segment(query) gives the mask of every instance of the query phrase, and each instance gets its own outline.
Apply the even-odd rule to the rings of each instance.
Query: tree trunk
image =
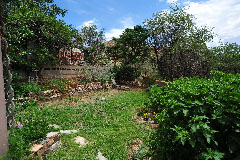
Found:
[[[2,38],[0,35],[0,157],[5,153],[7,152],[8,148],[8,140],[7,123],[6,111],[5,100],[4,85],[3,72],[3,68],[2,57],[1,38]]]

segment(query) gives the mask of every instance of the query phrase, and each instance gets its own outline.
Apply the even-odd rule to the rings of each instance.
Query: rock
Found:
[[[161,87],[169,85],[169,82],[157,80],[155,82]]]
[[[99,160],[106,160],[108,159],[104,157],[101,152],[98,152],[98,154],[96,158]]]
[[[36,144],[34,145],[33,145],[30,151],[33,152],[37,152],[44,147],[43,146],[42,144]]]
[[[59,133],[60,132],[49,132],[46,137],[49,138],[57,136]]]
[[[77,133],[79,131],[75,130],[60,130],[60,133],[66,134],[70,134]]]
[[[125,86],[121,86],[121,90],[129,91],[131,89],[129,87]]]
[[[33,157],[37,155],[40,156],[40,159],[42,159],[42,156],[54,151],[55,149],[59,148],[61,144],[61,140],[60,139],[61,135],[56,132],[51,132],[47,135],[48,137],[46,139],[41,142],[41,144],[35,144],[33,145],[31,151],[32,153],[31,156],[33,160],[35,158]]]
[[[43,91],[42,94],[44,95],[48,95],[54,92],[54,90],[45,90],[47,91]]]
[[[58,141],[51,146],[50,148],[52,151],[56,149],[61,147],[61,141],[60,140]]]
[[[115,88],[117,89],[121,89],[121,86],[120,85],[116,85]]]
[[[54,95],[49,98],[52,99],[59,97],[56,95]]]
[[[110,80],[112,81],[113,86],[116,86],[117,84],[115,80],[115,79]]]
[[[55,124],[50,124],[49,127],[52,127],[56,129],[57,129],[61,127]]]
[[[89,143],[88,140],[87,140],[83,137],[77,136],[79,137],[75,137],[75,143],[79,144],[80,146],[81,147],[82,147],[88,144]]]

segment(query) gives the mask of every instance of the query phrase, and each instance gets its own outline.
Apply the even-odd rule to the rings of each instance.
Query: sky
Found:
[[[125,28],[132,28],[136,25],[142,25],[145,20],[152,17],[153,13],[159,12],[163,10],[169,9],[171,3],[176,3],[180,6],[187,8],[187,12],[194,15],[196,18],[195,22],[199,26],[206,25],[211,28],[213,28],[213,31],[216,35],[212,43],[208,45],[214,46],[218,45],[220,41],[233,43],[234,42],[240,44],[240,0],[55,0],[55,3],[60,7],[69,10],[65,17],[61,18],[68,24],[71,24],[80,30],[83,25],[97,24],[98,29],[104,28],[105,32],[106,40],[109,40],[113,37],[117,37],[123,32]]]

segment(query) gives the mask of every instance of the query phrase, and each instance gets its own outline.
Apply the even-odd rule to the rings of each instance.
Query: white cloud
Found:
[[[115,8],[111,7],[106,8],[111,12],[115,11]]]
[[[83,22],[81,26],[78,27],[86,26],[90,26],[94,24],[96,24],[96,18],[93,19],[88,21]]]
[[[173,4],[171,3],[177,3],[178,0],[167,0],[167,3]]]
[[[114,28],[109,31],[110,32],[105,33],[106,40],[110,40],[114,37],[118,38],[122,33],[124,30],[125,29],[114,29]]]
[[[120,22],[124,27],[125,28],[133,28],[134,24],[133,19],[132,21],[132,17],[127,17],[123,18]]]
[[[134,22],[132,18],[133,17],[127,17],[123,18],[120,22],[122,25],[122,27],[120,28],[114,28],[110,30],[111,31],[105,33],[106,40],[111,40],[113,37],[118,38],[123,32],[126,28],[133,28],[134,26]]]
[[[189,7],[188,11],[186,12],[193,14],[197,19],[196,21],[197,25],[201,26],[202,25],[206,25],[210,27],[214,27],[213,32],[217,34],[220,37],[215,38],[213,44],[217,44],[220,38],[221,40],[225,42],[236,42],[236,40],[240,41],[240,1],[238,0],[206,0],[208,1],[194,2],[187,2],[189,3],[187,7]]]

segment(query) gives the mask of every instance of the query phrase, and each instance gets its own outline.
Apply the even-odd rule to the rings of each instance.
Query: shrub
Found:
[[[28,155],[30,152],[29,150],[31,146],[31,142],[38,141],[46,136],[47,133],[50,132],[50,128],[48,127],[49,125],[46,119],[44,119],[44,115],[47,113],[44,111],[39,111],[39,105],[35,103],[35,105],[32,104],[32,105],[25,109],[30,111],[26,112],[20,112],[16,115],[16,119],[22,126],[23,127],[19,126],[9,132],[9,151],[12,159],[15,160],[24,159],[24,157]]]
[[[83,77],[87,78],[86,79],[86,80],[91,81],[96,81],[103,82],[103,83],[107,81],[110,81],[113,77],[113,75],[110,70],[110,66],[106,65],[87,65],[83,73]]]
[[[53,79],[49,80],[45,82],[44,81],[44,85],[47,87],[45,88],[57,90],[61,92],[62,93],[67,90],[67,88],[68,84],[72,81],[71,80],[65,79]]]
[[[28,97],[30,93],[34,93],[34,94],[38,93],[42,90],[44,90],[44,87],[40,85],[36,84],[38,83],[30,82],[26,83],[20,82],[16,82],[12,83],[12,86],[14,90],[16,98],[17,97],[21,96]]]
[[[172,82],[170,86],[161,87],[155,86],[150,89],[150,101],[149,105],[157,111],[157,121],[160,125],[153,136],[151,144],[154,151],[154,157],[162,157],[159,159],[239,159],[240,139],[239,135],[240,129],[240,74],[226,74],[216,71],[212,71],[210,79],[204,79],[196,77],[190,78],[181,78]]]
[[[132,81],[136,79],[136,78],[140,76],[141,72],[135,68],[130,66],[114,66],[112,70],[112,72],[113,72],[115,76],[115,80],[119,82],[124,81]]]
[[[209,65],[210,63],[211,68],[222,71],[226,73],[240,73],[240,45],[236,43],[223,43],[216,47],[212,48],[212,49],[208,57]]]

